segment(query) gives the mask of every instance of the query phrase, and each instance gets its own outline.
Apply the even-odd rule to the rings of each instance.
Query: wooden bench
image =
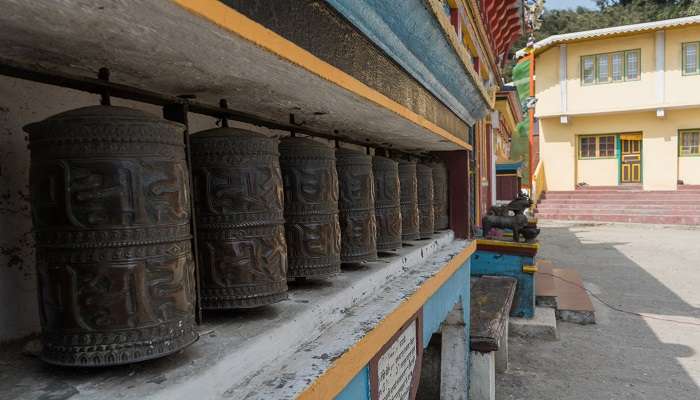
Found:
[[[470,331],[470,400],[495,400],[495,373],[506,371],[508,364],[508,330],[509,316],[516,290],[517,280],[511,277],[491,276],[472,277],[471,284]]]

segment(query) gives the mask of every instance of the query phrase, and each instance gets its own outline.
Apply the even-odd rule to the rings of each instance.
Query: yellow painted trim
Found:
[[[523,265],[522,270],[525,273],[529,273],[533,274],[537,272],[538,272],[538,267],[535,265]]]
[[[504,247],[522,248],[533,249],[539,250],[539,243],[521,243],[507,242],[495,240],[487,239],[476,239],[477,244],[490,245]]]
[[[394,335],[430,298],[439,289],[445,284],[476,250],[476,242],[472,242],[469,246],[453,258],[435,275],[426,281],[409,297],[392,312],[383,319],[379,324],[339,358],[318,378],[302,393],[298,396],[296,400],[325,400],[335,398],[370,361]]]
[[[470,145],[437,125],[400,104],[387,97],[341,70],[325,62],[307,51],[217,0],[171,0],[175,3],[190,12],[208,20],[226,30],[322,78],[393,112],[411,122],[465,149],[472,150]]]

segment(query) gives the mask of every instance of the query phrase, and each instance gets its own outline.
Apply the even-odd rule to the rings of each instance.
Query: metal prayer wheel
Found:
[[[433,173],[432,168],[425,164],[419,163],[417,166],[418,199],[420,234],[420,238],[430,238],[435,231],[434,216],[434,190]]]
[[[444,230],[449,228],[449,219],[448,206],[449,202],[448,191],[449,186],[447,166],[441,162],[437,162],[430,164],[433,173],[434,195],[434,210],[435,230]]]
[[[336,151],[336,162],[339,184],[339,215],[341,231],[341,262],[346,263],[352,263],[376,260],[377,256],[376,236],[377,232],[375,215],[374,182],[372,170],[372,157],[361,151],[339,148]]]
[[[390,251],[402,248],[401,196],[400,198],[399,170],[398,163],[395,161],[385,157],[375,156],[373,159],[373,171],[375,187],[375,213],[377,226],[376,245],[378,251]]]
[[[419,212],[418,207],[418,185],[416,171],[416,161],[410,160],[400,160],[398,165],[400,182],[401,225],[402,227],[402,241],[418,240],[420,237]]]
[[[284,234],[283,189],[279,162],[278,141],[261,134],[244,130],[225,127],[200,132],[190,136],[200,265],[201,306],[205,309],[223,309],[256,307],[281,301],[287,297],[287,252]]]
[[[288,279],[322,277],[339,273],[340,269],[341,234],[338,213],[338,202],[339,192],[334,149],[310,139],[295,137],[288,137],[281,140],[280,147],[280,162],[284,185],[284,205],[285,229],[288,252],[288,270],[287,275]]]
[[[178,351],[197,340],[194,315],[195,293],[194,263],[191,250],[190,203],[182,126],[133,109],[108,106],[94,106],[69,111],[26,126],[31,150],[30,181],[43,347],[41,358],[50,363],[69,366],[103,366],[130,363],[156,358]]]

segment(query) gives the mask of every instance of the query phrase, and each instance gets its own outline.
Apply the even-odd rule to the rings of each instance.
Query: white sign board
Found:
[[[417,361],[417,336],[416,321],[414,320],[396,339],[394,342],[378,360],[377,368],[378,400],[410,400],[413,379]]]

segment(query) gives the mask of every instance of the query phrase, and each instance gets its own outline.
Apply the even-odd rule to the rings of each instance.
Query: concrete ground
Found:
[[[510,338],[510,366],[507,372],[497,377],[496,399],[579,400],[627,399],[642,400],[700,400],[700,229],[689,227],[607,224],[580,224],[550,222],[542,225],[540,256],[559,266],[575,268],[581,275],[588,289],[613,306],[646,316],[642,317],[613,311],[594,298],[597,325],[582,326],[559,322],[560,341],[551,342]],[[678,322],[663,321],[658,319],[674,320]]]

